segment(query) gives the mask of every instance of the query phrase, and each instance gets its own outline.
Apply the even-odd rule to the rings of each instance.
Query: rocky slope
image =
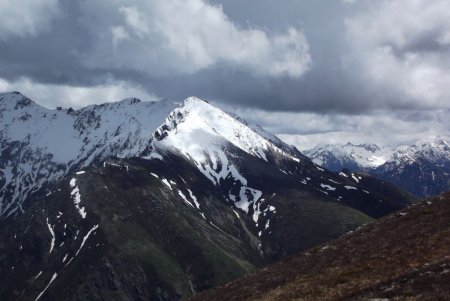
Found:
[[[309,250],[305,252],[214,290],[203,293],[190,300],[331,300],[448,300],[450,296],[450,288],[448,284],[450,280],[450,221],[448,217],[450,213],[450,192],[417,204],[369,224],[336,240]]]
[[[9,219],[1,225],[0,296],[1,300],[34,300],[39,297],[43,300],[150,300],[154,299],[175,300],[201,290],[212,287],[262,266],[257,236],[247,228],[252,226],[242,213],[235,211],[224,203],[221,196],[210,182],[187,162],[174,157],[169,157],[164,161],[105,161],[105,167],[83,171],[64,179],[52,188],[51,194],[43,199],[36,199],[25,213],[14,219]],[[181,172],[170,167],[173,163],[181,167]]]
[[[419,142],[411,145],[399,146],[391,148],[387,147],[380,147],[376,145],[356,145],[349,143],[342,145],[320,145],[304,153],[316,163],[330,170],[339,171],[345,168],[355,171],[366,172],[383,179],[387,180],[396,185],[420,197],[426,197],[438,194],[450,189],[450,147],[447,139],[443,137],[436,137],[432,139]]]
[[[240,118],[226,113],[197,98],[190,98],[180,105],[167,102],[146,103],[133,99],[75,110],[48,110],[40,107],[24,96],[16,93],[1,95],[2,133],[1,182],[3,220],[0,224],[0,300],[53,300],[58,297],[69,300],[124,300],[176,300],[223,283],[287,256],[337,237],[372,220],[411,204],[416,199],[366,174],[346,173],[332,173],[315,164],[295,149],[260,128],[250,126]]]

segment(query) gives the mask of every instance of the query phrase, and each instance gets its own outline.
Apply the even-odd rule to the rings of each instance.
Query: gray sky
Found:
[[[374,142],[382,144],[408,143],[434,135],[448,135],[450,128],[447,118],[450,106],[450,2],[446,0],[283,0],[210,0],[92,0],[88,1],[66,0],[7,0],[0,3],[0,90],[19,90],[43,106],[54,107],[58,105],[76,107],[134,96],[150,100],[166,97],[178,101],[192,95],[207,99],[226,109],[236,112],[251,122],[260,124],[301,149],[308,148],[319,142]]]

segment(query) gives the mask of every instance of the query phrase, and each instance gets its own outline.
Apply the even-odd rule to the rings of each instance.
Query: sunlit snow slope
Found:
[[[299,159],[293,154],[288,153],[271,142],[245,124],[226,113],[195,97],[186,99],[183,106],[174,110],[167,119],[164,125],[159,128],[155,135],[159,141],[154,145],[162,151],[169,150],[179,152],[194,162],[200,171],[215,184],[219,185],[225,179],[234,179],[237,189],[230,189],[228,193],[228,199],[233,202],[239,208],[247,212],[250,203],[258,200],[262,195],[261,191],[247,186],[247,181],[239,172],[233,161],[237,159],[230,151],[228,145],[230,144],[255,157],[268,161],[269,156],[281,156],[299,163]]]
[[[0,101],[0,217],[6,217],[22,209],[22,204],[28,196],[44,187],[47,183],[61,179],[69,171],[98,162],[108,157],[113,156],[124,158],[137,156],[145,150],[155,129],[163,123],[167,115],[177,106],[169,101],[153,102],[141,102],[136,99],[126,99],[120,102],[89,106],[76,111],[59,109],[52,110],[41,107],[20,93],[1,93]]]

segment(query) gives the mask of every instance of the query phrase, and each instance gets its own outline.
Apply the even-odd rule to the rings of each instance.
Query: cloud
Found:
[[[78,87],[64,85],[42,84],[35,83],[27,79],[22,79],[11,82],[0,79],[0,91],[19,91],[32,99],[42,106],[49,108],[54,108],[63,104],[64,107],[78,108],[92,104],[98,104],[108,102],[114,102],[125,98],[134,97],[138,98],[144,101],[154,101],[160,99],[157,96],[150,94],[140,87],[123,81],[110,81],[106,83],[92,87]]]
[[[161,77],[182,74],[192,74],[198,71],[223,65],[233,68],[247,70],[258,75],[299,77],[308,71],[312,64],[308,43],[302,32],[292,27],[285,32],[270,35],[265,31],[257,28],[236,26],[225,14],[221,6],[211,4],[203,0],[129,1],[116,0],[112,6],[110,0],[80,2],[82,15],[81,22],[94,39],[92,46],[80,53],[82,62],[90,69],[106,68],[111,69],[128,69],[144,73],[154,77]],[[104,49],[112,49],[109,53]]]
[[[12,1],[0,1],[0,40],[4,40],[11,37],[19,37],[24,38],[28,36],[34,36],[43,31],[49,29],[53,19],[57,17],[60,12],[58,0],[41,0],[37,1],[33,0],[16,0]]]
[[[248,1],[236,0],[176,0],[158,1],[116,0],[74,1],[61,0],[57,2],[60,12],[59,17],[48,18],[48,25],[23,38],[9,35],[0,40],[0,77],[9,82],[15,82],[27,77],[30,82],[58,90],[57,86],[85,88],[91,91],[118,81],[138,88],[150,95],[156,95],[179,101],[190,95],[240,107],[255,108],[267,111],[310,112],[325,116],[334,114],[365,115],[378,110],[398,111],[405,110],[436,110],[448,108],[449,56],[448,4],[442,0],[429,2],[414,0],[358,0],[351,6],[339,1],[321,1],[311,0],[275,2],[271,0]],[[57,98],[61,105],[74,105],[65,103],[64,98]],[[24,0],[8,1],[11,6]]]
[[[357,0],[340,0],[343,2],[341,3],[348,4],[352,4],[356,3]]]
[[[285,141],[296,146],[301,150],[309,149],[320,143],[339,143],[344,144],[348,142],[357,143],[373,143],[390,146],[401,144],[410,144],[423,139],[440,135],[448,135],[450,128],[449,110],[412,111],[408,110],[390,111],[375,111],[368,114],[351,115],[341,114],[329,114],[282,112],[270,112],[252,109],[237,109],[238,114],[252,123],[259,124]]]
[[[365,10],[347,19],[346,23],[348,32],[348,37],[353,47],[354,58],[361,64],[368,82],[372,81],[379,89],[383,89],[392,95],[396,100],[386,96],[385,101],[404,107],[410,106],[427,109],[441,107],[450,107],[450,92],[449,88],[450,77],[450,2],[443,0],[430,1],[422,0],[382,0],[375,3],[366,4]]]

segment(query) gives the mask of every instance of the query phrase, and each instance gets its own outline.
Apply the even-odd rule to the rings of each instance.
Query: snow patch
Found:
[[[192,192],[190,189],[187,189],[189,193],[190,197],[194,203],[196,207],[196,208],[200,210],[200,206],[199,202],[198,202],[196,197]]]
[[[375,156],[370,156],[368,159],[368,161],[371,165],[377,167],[375,166],[380,166],[386,163],[386,159],[382,156],[377,156],[373,155]]]
[[[171,185],[167,179],[163,178],[161,181],[171,190],[173,190]]]
[[[266,230],[270,227],[270,220],[267,220],[265,227],[265,231]]]
[[[185,203],[194,208],[195,208],[193,204],[189,201],[183,193],[179,190],[178,192],[179,196],[183,199]]]
[[[349,186],[348,185],[344,186],[345,189],[350,190],[357,190],[357,188],[353,186]]]
[[[46,220],[48,228],[50,232],[52,237],[50,247],[49,254],[51,253],[54,247],[55,243],[55,234],[53,228],[50,224],[48,220],[48,217]]]
[[[163,160],[163,158],[160,154],[156,152],[152,152],[152,153],[149,154],[151,155],[143,156],[144,159],[149,160],[154,159]]]
[[[56,273],[55,272],[47,285],[41,293],[39,294],[35,300],[36,301],[38,301],[42,296],[54,280],[56,279],[58,274]]]
[[[85,219],[87,214],[84,206],[82,207],[80,206],[81,200],[81,194],[80,194],[78,186],[76,184],[76,179],[74,178],[72,178],[70,182],[70,185],[73,189],[71,193],[71,195],[73,198],[75,207],[83,219]]]
[[[331,179],[328,179],[328,181],[329,181],[336,184],[340,185],[341,183],[338,182]]]
[[[190,197],[193,202],[194,202],[195,206],[195,208],[197,208],[197,209],[202,217],[206,220],[207,220],[205,214],[201,211],[199,202],[198,202],[196,197],[189,188],[188,190],[187,188]],[[192,204],[191,202],[191,205],[193,208]]]
[[[89,237],[91,233],[97,229],[98,228],[98,224],[96,225],[91,229],[88,232],[83,238],[82,242],[80,246],[75,255],[76,256],[77,256],[79,252],[80,252],[86,241]]]
[[[264,200],[265,199],[262,199],[253,203],[253,219],[256,225],[258,225],[258,223],[259,217],[262,212],[260,209],[260,206],[263,204]]]
[[[34,281],[35,280],[41,276],[43,272],[42,270],[34,277]]]
[[[245,187],[241,187],[240,194],[240,200],[236,202],[235,201],[235,206],[240,209],[241,209],[247,213],[248,213],[250,204],[254,203],[255,202],[261,197],[262,193],[261,191],[254,189],[250,188],[243,186]]]
[[[325,189],[329,191],[335,191],[336,189],[336,188],[326,184],[321,183],[320,186]]]

